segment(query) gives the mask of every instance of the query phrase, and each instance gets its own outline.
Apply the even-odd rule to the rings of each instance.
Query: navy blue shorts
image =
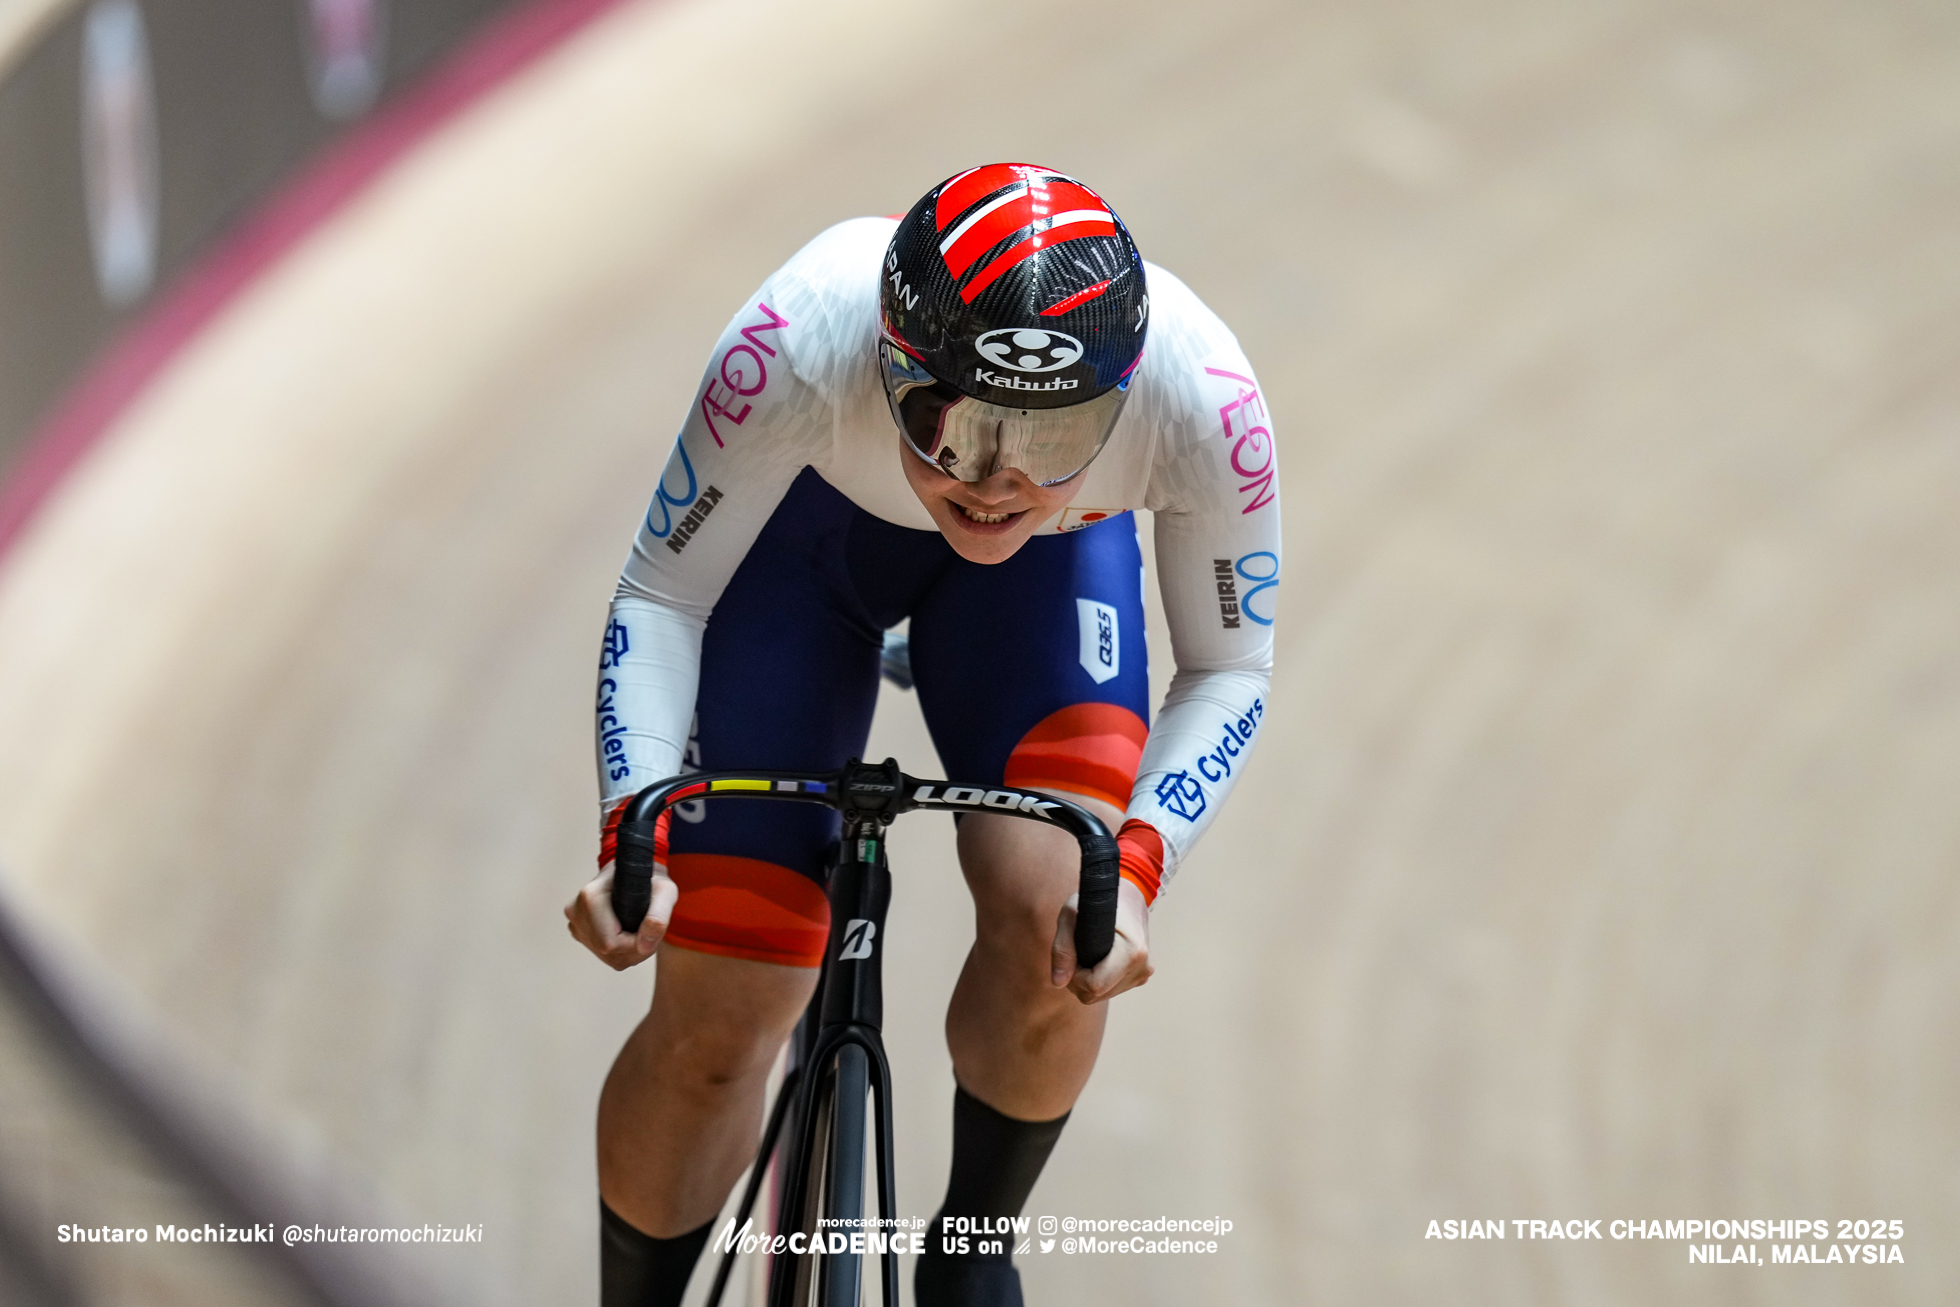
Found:
[[[909,616],[912,669],[921,706],[948,780],[1056,789],[1126,807],[1148,727],[1148,683],[1142,599],[1142,565],[1134,518],[1126,514],[1067,534],[1033,537],[1007,561],[987,566],[962,559],[938,532],[897,527],[860,509],[807,468],[790,489],[730,582],[707,623],[694,734],[686,761],[699,769],[833,770],[864,749],[879,688],[883,633]],[[814,807],[722,800],[679,807],[671,829],[668,867],[681,891],[666,941],[705,952],[792,965],[818,966],[827,934],[828,912],[821,885],[827,856],[840,831],[838,814]],[[900,760],[921,773],[925,761]]]

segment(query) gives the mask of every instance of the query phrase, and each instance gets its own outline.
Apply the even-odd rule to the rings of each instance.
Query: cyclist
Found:
[[[1052,791],[1092,809],[1119,833],[1122,873],[1115,948],[1094,970],[1076,968],[1071,937],[1077,848],[1063,832],[985,813],[959,820],[956,846],[976,910],[976,934],[945,1022],[956,1081],[952,1174],[940,1217],[1019,1214],[1096,1060],[1109,998],[1149,979],[1148,908],[1239,777],[1267,710],[1280,535],[1275,449],[1262,395],[1235,338],[1181,281],[1140,258],[1125,226],[1094,190],[1049,168],[995,163],[948,178],[899,218],[847,220],[818,236],[764,283],[722,334],[623,569],[600,659],[596,729],[602,800],[601,871],[565,910],[573,935],[616,969],[659,955],[652,1006],[612,1066],[598,1108],[604,1304],[678,1303],[716,1215],[758,1140],[768,1068],[812,993],[828,932],[822,873],[839,817],[804,805],[701,804],[676,808],[645,924],[624,934],[609,906],[615,829],[628,797],[683,768],[833,769],[864,747],[878,687],[883,633],[908,617],[912,675],[946,775]],[[1012,1254],[949,1250],[935,1220],[914,1276],[921,1307],[1022,1301]],[[1142,564],[1132,509],[1150,509],[1176,673],[1153,728],[1148,724]]]

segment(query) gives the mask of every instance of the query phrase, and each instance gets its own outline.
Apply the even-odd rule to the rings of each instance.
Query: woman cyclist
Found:
[[[1262,394],[1233,335],[1179,280],[1142,260],[1116,213],[1088,186],[1045,167],[995,163],[936,185],[902,218],[850,220],[822,233],[765,282],[721,336],[623,570],[601,654],[596,729],[602,800],[601,872],[565,910],[573,935],[616,969],[659,955],[653,1003],[607,1077],[598,1112],[604,1304],[678,1304],[713,1219],[756,1147],[769,1068],[812,993],[829,927],[822,878],[839,817],[804,805],[698,804],[676,810],[646,922],[625,934],[609,907],[615,827],[626,799],[651,782],[690,768],[834,769],[864,748],[878,688],[883,633],[908,617],[911,672],[945,772],[960,780],[1049,790],[1094,810],[1118,834],[1123,872],[1114,949],[1094,970],[1076,967],[1072,944],[1076,844],[1059,831],[986,813],[961,818],[956,847],[976,907],[976,935],[945,1024],[956,1080],[953,1169],[941,1217],[1018,1215],[1095,1062],[1110,998],[1149,979],[1148,909],[1235,784],[1266,715],[1280,542],[1275,450]],[[921,1307],[1021,1302],[1012,1256],[947,1253],[933,1223],[914,1281]],[[1150,726],[1137,508],[1150,509],[1176,675]]]

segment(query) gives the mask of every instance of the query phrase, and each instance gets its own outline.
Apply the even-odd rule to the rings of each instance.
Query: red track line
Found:
[[[427,74],[314,157],[172,281],[169,287],[97,354],[29,438],[0,486],[0,557],[4,555],[51,492],[161,369],[243,290],[424,138],[615,5],[621,0],[533,0],[490,21]]]

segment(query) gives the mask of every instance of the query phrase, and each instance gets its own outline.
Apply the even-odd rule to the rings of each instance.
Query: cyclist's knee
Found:
[[[774,1042],[761,1039],[759,1030],[710,1032],[709,1037],[684,1038],[673,1042],[664,1049],[670,1063],[670,1074],[685,1085],[712,1095],[730,1085],[740,1083],[766,1072],[774,1054]]]
[[[1045,951],[1053,941],[1058,911],[1079,886],[1080,854],[1075,839],[1060,829],[1026,820],[974,813],[962,821],[958,844],[962,868],[975,901],[978,922],[983,935],[1025,940]],[[1076,798],[1114,829],[1121,816],[1113,806]]]
[[[652,1054],[659,1064],[658,1078],[678,1094],[715,1099],[736,1086],[765,1078],[787,1033],[758,1023],[744,1027],[711,1028],[701,1023],[691,1023],[692,1029],[664,1032],[667,1037],[658,1041]]]
[[[652,1055],[662,1063],[666,1075],[710,1093],[737,1081],[766,1074],[779,1048],[807,1004],[816,982],[816,970],[731,959],[694,950],[662,949],[652,1010],[644,1027]]]

